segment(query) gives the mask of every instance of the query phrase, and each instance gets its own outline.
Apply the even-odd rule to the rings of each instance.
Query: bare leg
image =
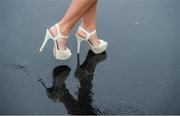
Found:
[[[81,25],[80,26],[89,32],[91,32],[95,30],[96,28],[96,14],[97,0],[82,17]],[[95,35],[92,36],[90,40],[93,45],[95,46],[99,45],[98,37],[96,33]],[[81,36],[85,37],[87,35],[81,31],[76,32]]]
[[[98,0],[72,0],[72,1],[69,7],[64,16],[59,22],[60,23],[58,23],[61,30],[60,30],[63,35],[68,35],[70,32],[72,28],[75,24],[86,11]],[[68,40],[63,39],[62,41],[58,41],[58,48],[61,49],[65,47],[66,45],[66,41]],[[50,29],[51,33],[55,36],[57,34],[57,30],[56,30],[55,26],[52,26]]]

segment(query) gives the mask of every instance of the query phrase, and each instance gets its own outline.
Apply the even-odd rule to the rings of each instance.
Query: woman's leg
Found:
[[[98,0],[72,0],[72,1],[64,16],[59,22],[60,23],[58,23],[61,30],[60,30],[63,35],[68,35],[70,32],[72,28],[81,16]],[[63,39],[60,43],[59,41],[58,44],[59,49],[61,49],[65,47],[66,43],[67,40]],[[50,29],[51,33],[55,36],[57,34],[57,30],[56,30],[55,26],[52,26]]]
[[[88,9],[90,10],[86,11],[86,12],[82,17],[81,25],[80,26],[89,32],[91,32],[95,30],[96,28],[96,13],[97,1],[91,6],[92,7]],[[90,40],[93,45],[95,46],[99,45],[98,37],[96,33],[95,35],[92,36]],[[83,36],[83,37],[87,35],[81,31],[78,31],[77,33],[82,36]]]

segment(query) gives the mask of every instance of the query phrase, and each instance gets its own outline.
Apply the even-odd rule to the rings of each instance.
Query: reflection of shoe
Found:
[[[80,63],[79,55],[77,55],[77,63],[78,61],[77,66],[75,73],[75,75],[78,79],[80,76],[80,78],[89,76],[93,76],[95,69],[97,64],[105,60],[106,58],[106,52],[104,52],[100,54],[95,54],[91,51],[89,50],[88,54],[83,64],[81,66]]]
[[[71,70],[68,66],[64,65],[60,65],[62,66],[59,66],[55,68],[54,67],[53,74],[53,84],[51,88],[46,88],[47,92],[47,96],[54,101],[54,102],[63,100],[65,98],[61,96],[64,96],[68,91],[65,86],[65,81],[69,75]]]
[[[46,33],[44,41],[41,46],[40,50],[39,50],[41,53],[46,44],[49,39],[52,39],[54,42],[54,46],[53,51],[54,57],[58,60],[66,60],[70,58],[71,56],[71,51],[66,47],[65,46],[65,50],[60,50],[58,49],[57,40],[59,41],[63,39],[68,39],[69,35],[67,36],[63,36],[60,32],[60,30],[58,24],[55,25],[58,33],[58,35],[54,37],[53,36],[49,30],[48,28],[46,31]]]
[[[60,85],[64,83],[66,79],[69,75],[71,70],[71,68],[66,65],[60,65],[62,66],[57,66],[59,67],[54,68],[53,73],[53,80],[54,80],[56,84]]]
[[[82,27],[78,27],[80,28],[78,29],[86,34],[86,38],[84,38],[80,36],[76,33],[77,43],[77,52],[79,55],[80,51],[80,45],[82,41],[84,41],[88,44],[90,48],[95,54],[99,54],[103,52],[107,49],[108,43],[106,41],[99,39],[99,45],[97,46],[93,46],[89,40],[93,34],[94,35],[96,32],[96,30],[92,31],[94,32],[89,32],[82,28]]]

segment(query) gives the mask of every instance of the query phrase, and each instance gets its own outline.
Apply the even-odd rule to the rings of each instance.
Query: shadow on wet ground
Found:
[[[0,42],[0,94],[0,114],[180,114],[179,108],[180,106],[180,81],[179,77],[180,75],[179,32],[180,1],[176,0],[151,0],[147,1],[143,0],[105,0],[99,1],[97,15],[97,30],[100,37],[109,42],[109,46],[107,51],[99,55],[94,54],[83,44],[80,56],[76,56],[76,41],[73,34],[77,28],[78,24],[73,29],[71,37],[68,42],[68,46],[72,51],[73,55],[68,61],[59,61],[55,60],[52,54],[52,48],[53,42],[49,42],[41,55],[38,51],[43,39],[45,33],[45,29],[56,22],[64,13],[71,0],[63,0],[0,0],[0,33],[1,37]],[[53,5],[53,8],[48,7]]]

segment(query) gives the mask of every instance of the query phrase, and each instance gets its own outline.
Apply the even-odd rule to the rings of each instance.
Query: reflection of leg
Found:
[[[89,114],[94,115],[92,114],[97,114],[97,113],[94,107],[93,106],[93,100],[92,85],[92,77],[87,77],[85,80],[85,78],[81,80],[78,81],[80,81],[80,85],[78,97],[78,103],[77,101],[78,106],[80,109],[80,114]]]
[[[39,80],[44,87],[45,87],[47,94],[47,96],[55,102],[62,102],[65,106],[69,114],[76,114],[77,112],[76,105],[77,100],[70,94],[68,89],[66,88],[65,81],[69,75],[71,70],[68,66],[64,65],[63,66],[59,66],[55,68],[54,67],[53,74],[53,83],[52,87],[48,88],[44,83],[41,78],[40,80],[39,78]]]
[[[77,101],[71,94],[70,94],[68,89],[66,88],[65,83],[63,88],[60,89],[62,90],[59,90],[57,94],[59,94],[59,98],[58,98],[60,101],[61,102],[64,104],[68,112],[68,114],[77,114],[78,110],[77,112],[77,105],[76,107]]]
[[[76,69],[75,76],[79,79],[80,85],[80,87],[78,91],[78,101],[77,103],[80,110],[81,114],[99,114],[102,112],[98,109],[93,107],[93,96],[92,89],[93,85],[92,82],[93,78],[93,74],[95,70],[96,65],[101,61],[105,60],[106,56],[106,54],[105,52],[101,54],[96,55],[90,50],[85,60],[82,65],[80,65],[79,60],[79,54],[77,57],[78,61],[77,59],[78,64]]]
[[[67,66],[58,66],[60,67],[56,67],[53,71],[53,80],[54,80],[53,84],[54,90],[54,94],[56,94],[58,101],[62,102],[65,106],[69,114],[73,114],[77,112],[76,109],[76,102],[77,102],[71,94],[70,94],[68,89],[66,88],[65,81],[69,75],[70,74],[70,70],[72,70]]]
[[[54,101],[55,102],[62,102],[65,106],[69,114],[75,114],[77,111],[76,106],[77,108],[76,103],[77,102],[75,98],[74,100],[74,97],[70,94],[68,89],[67,89],[65,84],[64,83],[60,83],[62,84],[56,86],[52,85],[54,86],[50,88],[47,88],[47,93],[48,97]]]

